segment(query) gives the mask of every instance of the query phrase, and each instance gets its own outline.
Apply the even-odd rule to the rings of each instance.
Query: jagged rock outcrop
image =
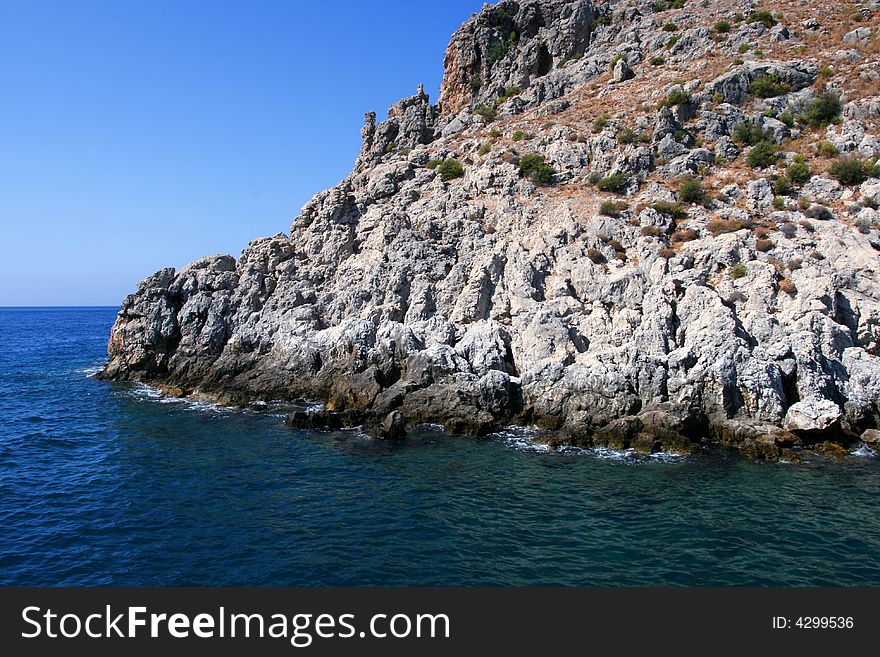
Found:
[[[253,241],[240,257],[208,256],[178,271],[166,268],[147,279],[124,301],[110,339],[104,378],[145,381],[230,402],[299,398],[327,402],[323,411],[293,413],[287,422],[302,427],[363,425],[371,434],[398,438],[418,423],[438,422],[455,432],[483,434],[515,421],[544,428],[549,442],[691,452],[714,439],[756,458],[779,458],[791,448],[834,441],[844,446],[876,431],[880,407],[880,252],[877,170],[866,160],[856,183],[834,181],[825,143],[862,158],[878,155],[876,97],[865,91],[860,74],[877,66],[876,50],[864,47],[863,63],[831,77],[813,58],[799,53],[801,27],[790,25],[785,39],[759,21],[742,21],[720,37],[715,22],[749,6],[727,1],[658,12],[652,3],[532,0],[494,4],[466,21],[451,39],[440,101],[433,106],[423,91],[394,105],[385,121],[366,115],[361,153],[349,178],[309,200],[287,234]],[[805,117],[828,92],[840,97],[842,111],[821,125]],[[768,57],[735,63],[743,43],[760,44]],[[539,176],[525,166],[529,153],[549,167]],[[769,161],[746,166],[758,148],[769,150]],[[809,157],[804,164],[788,146],[794,138]],[[683,191],[686,180],[699,181],[702,195]]]

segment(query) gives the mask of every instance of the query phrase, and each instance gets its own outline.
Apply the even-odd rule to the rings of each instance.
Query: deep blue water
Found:
[[[90,376],[101,363],[115,309],[0,309],[0,585],[880,585],[880,461],[870,452],[842,464],[818,459],[802,465],[756,463],[721,452],[694,458],[659,459],[612,453],[540,453],[515,433],[477,441],[424,430],[402,445],[372,441],[354,432],[299,432],[284,427],[278,412],[233,410],[162,399],[145,386],[101,383]]]

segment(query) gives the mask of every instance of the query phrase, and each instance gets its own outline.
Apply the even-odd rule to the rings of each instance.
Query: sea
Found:
[[[371,439],[357,431],[302,431],[283,426],[284,407],[273,403],[238,409],[166,398],[143,384],[100,382],[94,376],[106,359],[106,344],[116,308],[0,308],[0,585],[31,586],[399,586],[749,586],[880,585],[880,458],[864,447],[842,462],[812,456],[799,463],[760,463],[717,448],[698,456],[645,455],[607,450],[548,451],[528,428],[511,428],[480,440],[445,434],[437,427],[419,427],[402,443]]]

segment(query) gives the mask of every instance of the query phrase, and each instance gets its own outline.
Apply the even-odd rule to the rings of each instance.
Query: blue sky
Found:
[[[483,4],[482,0],[339,2],[186,0],[45,2],[0,2],[0,305],[117,305],[139,280],[164,266],[180,266],[203,255],[228,252],[237,257],[250,239],[286,231],[303,204],[315,193],[336,183],[349,172],[359,148],[364,111],[374,110],[381,119],[392,102],[414,93],[420,81],[435,101],[442,73],[443,52],[454,29]]]

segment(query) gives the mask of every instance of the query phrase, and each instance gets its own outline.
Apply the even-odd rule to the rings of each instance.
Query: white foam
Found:
[[[499,440],[508,447],[514,449],[525,452],[546,453],[552,451],[549,445],[542,443],[536,442],[538,431],[533,427],[527,427],[511,426],[503,429],[490,435],[490,437]]]
[[[859,445],[860,446],[849,453],[853,456],[865,458],[873,458],[877,457],[877,452],[871,447],[866,444],[863,443]]]

